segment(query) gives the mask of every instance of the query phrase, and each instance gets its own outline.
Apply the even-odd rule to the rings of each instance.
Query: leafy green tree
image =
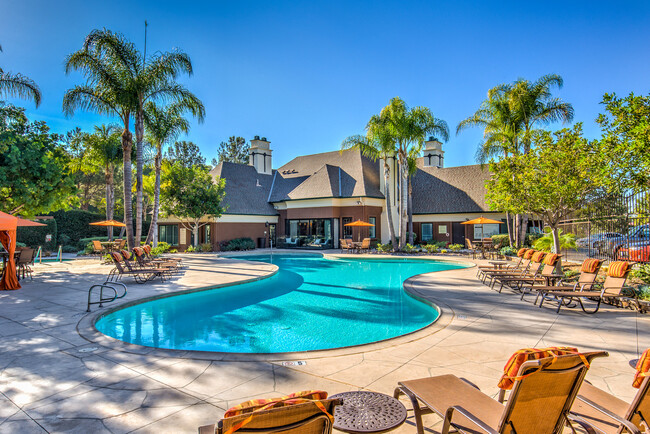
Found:
[[[229,162],[243,164],[249,164],[249,157],[250,145],[243,137],[235,136],[230,136],[227,142],[221,142],[218,151],[218,156],[216,161],[213,160],[213,166],[215,166],[219,163],[224,161]]]
[[[176,162],[180,163],[182,166],[187,167],[197,166],[206,167],[206,160],[201,153],[199,147],[191,141],[178,141],[169,147],[166,154],[166,158],[173,163]]]
[[[162,208],[168,215],[172,215],[180,219],[184,227],[192,231],[194,235],[194,245],[198,246],[198,232],[201,227],[208,223],[207,219],[220,217],[225,210],[221,203],[225,195],[225,179],[214,180],[205,167],[199,165],[187,166],[180,161],[176,161],[170,165],[166,175],[166,179],[161,189]]]
[[[432,134],[440,137],[444,140],[448,140],[449,132],[446,122],[434,117],[430,109],[423,107],[409,108],[405,102],[398,97],[393,97],[387,106],[383,108],[380,114],[372,117],[369,123],[372,125],[372,129],[381,129],[395,144],[395,148],[399,163],[400,181],[400,227],[399,248],[402,249],[407,244],[408,198],[408,161],[409,155],[413,148],[420,146],[428,135]]]
[[[39,87],[34,81],[19,73],[13,74],[9,72],[5,72],[0,66],[0,96],[19,97],[17,98],[32,100],[35,104],[37,108],[40,104],[42,97]],[[0,45],[0,52],[2,52],[2,48]]]
[[[621,98],[614,94],[604,94],[602,102],[605,106],[607,113],[598,115],[597,121],[603,132],[602,142],[606,153],[609,157],[612,170],[612,187],[619,186],[633,190],[646,190],[650,184],[650,94],[646,96],[630,93],[627,97]]]
[[[550,228],[545,228],[545,235],[537,239],[534,244],[534,248],[541,251],[550,252],[555,248],[555,243],[554,236]],[[562,229],[558,229],[557,235],[559,240],[559,250],[565,250],[572,249],[577,251],[578,250],[576,242],[576,235],[571,233],[563,233]]]
[[[161,175],[163,148],[178,137],[179,134],[189,132],[189,122],[183,117],[184,107],[178,103],[165,108],[161,108],[151,103],[149,103],[145,112],[145,124],[149,140],[155,147],[156,151],[154,164],[155,172],[155,178],[153,188],[153,211],[152,220],[147,238],[147,242],[152,242],[155,248],[158,242],[158,233],[157,224],[159,215],[160,201]]]
[[[380,158],[383,164],[384,191],[386,211],[388,222],[388,231],[392,246],[397,246],[396,241],[395,232],[392,215],[392,208],[390,196],[390,167],[389,160],[395,159],[395,150],[394,143],[390,137],[382,130],[369,123],[366,127],[367,135],[355,135],[347,138],[341,143],[342,150],[347,149],[359,149],[363,155],[376,161]]]
[[[561,221],[594,200],[601,192],[607,181],[607,171],[603,168],[607,163],[597,141],[589,142],[582,137],[582,125],[578,124],[571,129],[564,129],[552,134],[547,131],[538,131],[535,140],[536,146],[532,147],[528,154],[511,155],[489,165],[493,175],[487,184],[487,201],[492,210],[509,209],[514,212],[540,215],[545,223],[551,230],[554,242],[554,251],[559,253],[560,245],[558,228]]]
[[[68,132],[63,136],[63,144],[67,153],[70,157],[70,166],[71,174],[76,184],[79,200],[79,205],[82,210],[89,211],[91,204],[94,206],[99,206],[101,201],[103,184],[103,177],[101,171],[95,163],[88,156],[88,149],[86,141],[88,134],[78,127]]]
[[[23,109],[8,105],[0,105],[0,198],[0,210],[13,215],[18,214],[29,216],[67,208],[76,205],[76,190],[74,181],[70,174],[70,158],[60,143],[61,136],[50,133],[47,125],[43,122],[29,122]]]

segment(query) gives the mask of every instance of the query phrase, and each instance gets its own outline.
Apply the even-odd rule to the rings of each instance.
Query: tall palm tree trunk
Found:
[[[125,128],[122,134],[123,160],[124,196],[124,219],[128,249],[135,247],[135,242],[133,228],[132,183],[132,178],[131,155],[133,143],[132,142],[132,135],[129,129],[128,121],[125,122]]]
[[[140,109],[136,114],[136,122],[135,126],[136,136],[136,218],[135,239],[138,246],[140,244],[142,232],[143,198],[143,147],[144,125],[144,114]]]
[[[412,200],[412,190],[411,175],[408,178],[408,200],[407,204],[408,218],[408,222],[409,244],[413,245],[414,243],[413,221]]]
[[[511,228],[511,219],[509,211],[506,211],[506,222],[508,238],[510,247],[513,247],[513,234]]]
[[[386,211],[388,222],[388,229],[389,235],[393,248],[397,247],[396,246],[395,232],[392,214],[392,208],[390,200],[390,167],[387,161],[387,158],[384,159],[384,186],[386,206]]]
[[[155,159],[155,176],[154,199],[153,214],[149,234],[147,241],[151,240],[154,247],[157,247],[158,241],[158,231],[157,226],[159,214],[160,194],[161,171],[162,151],[162,147],[159,143],[157,146],[157,151]]]
[[[113,178],[113,169],[112,165],[108,165],[105,172],[106,196],[106,220],[113,220],[113,205],[114,201]],[[108,225],[107,230],[107,234],[110,242],[113,240],[113,227]]]
[[[408,202],[408,173],[406,157],[405,155],[400,155],[400,193],[401,197],[400,204],[400,234],[399,247],[401,251],[405,246],[407,241],[406,236],[408,216],[407,204]]]

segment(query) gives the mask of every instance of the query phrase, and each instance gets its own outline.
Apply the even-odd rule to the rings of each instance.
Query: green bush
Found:
[[[497,234],[499,235],[494,235],[491,237],[492,241],[493,247],[497,249],[500,249],[504,247],[509,246],[509,241],[508,234]]]
[[[151,255],[154,256],[159,256],[164,253],[170,252],[170,247],[171,247],[168,243],[164,242],[158,242],[158,243],[157,247],[152,248],[151,251]]]
[[[441,252],[439,253],[444,254],[448,252],[448,251],[449,250],[443,249],[439,251]]]
[[[63,245],[62,248],[62,252],[65,253],[77,253],[79,249],[76,246],[72,245]]]
[[[224,251],[238,251],[251,250],[255,249],[255,245],[254,241],[250,238],[238,238],[222,243],[221,250]]]
[[[517,255],[517,251],[516,249],[509,246],[505,246],[500,249],[500,254],[506,256],[515,256]]]
[[[415,246],[414,246],[408,243],[404,246],[403,251],[407,253],[412,253],[418,250],[417,249]]]
[[[210,243],[203,243],[198,246],[200,252],[209,252],[213,251],[212,244]]]
[[[538,239],[543,237],[544,235],[545,234],[537,233],[527,233],[525,237],[524,245],[530,247],[532,247]]]
[[[17,239],[31,248],[37,248],[40,246],[47,250],[56,250],[58,245],[57,242],[57,222],[53,219],[41,220],[41,222],[47,225],[44,227],[17,227]],[[45,241],[48,234],[52,236],[51,241],[47,242]]]
[[[28,246],[24,243],[20,242],[16,242],[16,248],[21,247],[23,248],[26,247]]]
[[[650,285],[640,285],[637,290],[637,295],[640,299],[645,300],[650,300]]]
[[[426,251],[430,254],[433,254],[438,252],[439,250],[438,245],[436,244],[427,244],[425,247]]]
[[[554,245],[553,237],[550,229],[547,228],[544,235],[539,237],[534,244],[534,249],[547,252],[551,252]],[[578,250],[576,243],[576,238],[575,234],[569,233],[565,233],[560,229],[558,229],[558,234],[560,246],[560,250],[571,249]]]
[[[377,251],[381,253],[388,253],[393,251],[393,248],[391,243],[384,244],[378,243],[377,246]]]
[[[198,249],[191,245],[187,247],[185,251],[187,253],[192,253],[198,251]]]
[[[96,226],[90,226],[90,223],[98,221],[105,220],[105,214],[92,212],[81,210],[74,210],[64,211],[62,210],[51,213],[57,223],[58,227],[59,237],[63,237],[62,241],[59,241],[60,244],[77,244],[82,238],[97,237],[107,235],[106,227]],[[113,230],[119,234],[120,229],[116,228]]]
[[[647,284],[650,284],[650,264],[643,264],[645,265],[641,265],[638,269],[634,269],[632,272],[632,277],[633,277],[642,281]]]
[[[449,249],[453,252],[458,252],[464,248],[465,247],[461,244],[451,244],[450,246],[449,244]]]

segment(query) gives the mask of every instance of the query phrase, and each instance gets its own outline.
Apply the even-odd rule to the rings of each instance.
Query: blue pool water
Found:
[[[159,348],[240,353],[274,353],[328,349],[369,343],[402,335],[422,328],[436,320],[439,314],[435,308],[406,295],[402,285],[407,278],[418,274],[465,267],[461,264],[413,259],[396,259],[375,260],[351,259],[329,260],[317,255],[288,255],[274,254],[272,258],[268,255],[246,256],[247,260],[271,262],[279,267],[279,272],[272,277],[254,282],[165,298],[142,303],[116,311],[100,319],[95,327],[104,334],[129,343]]]

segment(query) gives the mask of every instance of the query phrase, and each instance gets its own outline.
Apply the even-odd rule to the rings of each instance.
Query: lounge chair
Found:
[[[143,245],[142,248],[145,254],[146,259],[153,261],[164,262],[168,261],[172,261],[176,263],[176,268],[183,268],[183,259],[180,257],[170,257],[166,256],[162,257],[155,257],[151,254],[152,248],[150,245]]]
[[[127,258],[131,256],[129,252],[123,251],[121,252],[123,253],[113,252],[110,255],[113,261],[115,268],[110,271],[107,278],[107,282],[119,280],[122,276],[127,275],[133,276],[136,283],[143,283],[152,280],[156,277],[160,277],[164,281],[165,274],[162,270],[137,268],[137,267],[132,266]]]
[[[227,411],[224,418],[216,424],[203,426],[198,429],[199,434],[252,433],[271,433],[276,432],[286,434],[332,434],[334,408],[341,403],[336,399],[307,399],[283,397],[277,400],[254,400],[237,407],[248,405],[249,410],[231,416],[229,415],[236,407]]]
[[[550,293],[564,291],[573,291],[589,289],[594,285],[603,261],[599,259],[588,258],[584,260],[581,266],[579,279],[574,285],[565,285],[560,281],[558,285],[554,286],[539,285],[535,285],[530,288],[532,292],[537,292],[537,296],[534,304],[536,304],[540,296],[543,296]]]
[[[562,355],[527,361],[520,366],[507,402],[503,404],[483,393],[468,382],[453,375],[445,375],[401,382],[393,395],[397,398],[402,394],[408,395],[412,403],[418,434],[424,434],[421,415],[434,412],[444,419],[441,433],[447,434],[451,428],[463,433],[558,433],[562,431],[567,420],[568,412],[593,358],[607,356],[607,352],[593,352],[589,353]],[[419,403],[425,404],[423,409]]]
[[[549,279],[558,276],[555,271],[561,255],[551,253],[544,255],[541,265],[537,270],[537,273],[531,276],[515,277],[510,278],[506,277],[503,277],[499,279],[501,286],[507,286],[522,293],[521,300],[527,292],[526,289],[532,287],[535,283],[548,284]]]
[[[544,294],[540,302],[540,309],[545,301],[553,297],[558,303],[558,314],[563,304],[568,306],[572,302],[577,302],[585,313],[592,314],[597,312],[603,300],[609,300],[620,299],[627,296],[621,296],[622,289],[631,270],[630,263],[622,261],[611,262],[608,268],[606,277],[601,290],[594,290],[598,284],[592,285],[589,289],[585,289],[577,291],[562,291],[548,292]],[[584,299],[590,299],[597,302],[595,309],[590,311],[586,308],[583,302]],[[631,297],[635,298],[636,294]]]
[[[518,260],[515,264],[509,261],[490,261],[491,265],[481,266],[477,266],[477,278],[482,279],[486,272],[500,270],[507,270],[511,271],[517,269],[521,267],[523,260],[524,253],[529,249],[525,248],[521,248],[517,253]]]
[[[524,252],[521,263],[519,267],[514,269],[500,269],[486,270],[483,272],[483,276],[482,283],[486,284],[486,281],[489,280],[488,285],[492,286],[494,278],[501,275],[505,275],[509,274],[514,275],[522,275],[526,273],[531,264],[531,260],[536,251],[532,249],[528,249]]]
[[[499,281],[500,285],[498,292],[502,291],[504,284],[508,283],[517,282],[527,278],[537,278],[540,272],[543,264],[543,260],[546,255],[544,252],[536,252],[532,255],[528,269],[522,270],[521,272],[509,273],[500,273],[492,276],[491,289],[494,289],[495,284]]]
[[[575,421],[590,425],[596,432],[604,434],[616,434],[624,432],[633,433],[650,432],[650,397],[648,393],[650,389],[650,377],[646,376],[641,370],[644,360],[648,360],[650,349],[644,352],[637,365],[637,374],[633,385],[639,389],[636,395],[630,404],[586,382],[580,387],[577,398],[571,408],[570,418]]]
[[[166,260],[148,259],[146,256],[145,251],[143,247],[135,247],[133,251],[137,264],[142,268],[148,268],[153,267],[157,269],[167,269],[171,273],[178,272],[178,264],[176,261]]]

